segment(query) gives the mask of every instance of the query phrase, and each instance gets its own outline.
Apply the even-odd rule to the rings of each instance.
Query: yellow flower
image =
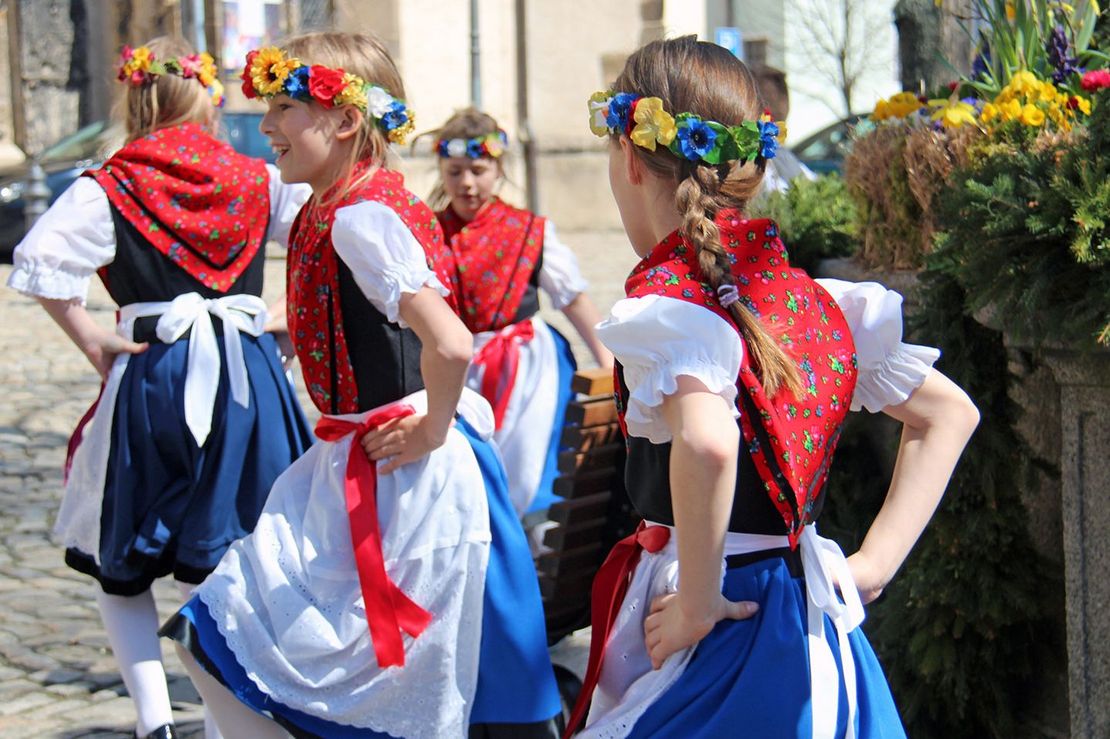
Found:
[[[123,66],[123,74],[128,77],[137,71],[145,73],[149,71],[154,58],[152,53],[148,47],[142,46],[133,49],[129,59]]]
[[[980,120],[987,124],[1001,115],[1000,109],[993,103],[987,103],[984,104],[980,114]]]
[[[364,81],[359,77],[350,73],[344,73],[344,81],[346,86],[334,99],[335,105],[353,105],[361,110],[366,111],[368,106],[368,101]]]
[[[300,62],[296,60],[287,60],[283,51],[275,47],[267,47],[260,50],[255,57],[251,66],[250,75],[256,91],[262,96],[271,96],[281,93],[284,82],[292,70],[300,66]]]
[[[1005,12],[1007,20],[1011,22],[1015,20],[1016,16],[1016,10],[1013,2],[1005,2]]]
[[[1089,99],[1081,97],[1078,97],[1077,100],[1078,110],[1085,115],[1091,115],[1091,104]]]
[[[588,106],[590,117],[589,125],[591,130],[596,136],[603,137],[609,134],[606,118],[608,114],[608,106],[612,96],[610,92],[599,91],[590,96]]]
[[[1045,118],[1045,113],[1031,103],[1024,105],[1021,112],[1020,119],[1022,124],[1035,127],[1043,125]]]
[[[637,124],[630,133],[631,140],[639,146],[655,151],[657,142],[667,146],[674,140],[677,130],[674,118],[664,110],[662,100],[656,97],[647,97],[639,100],[635,106],[634,119]]]
[[[1022,105],[1016,100],[1010,99],[999,106],[1001,113],[1001,118],[1003,122],[1020,119],[1022,112]]]
[[[787,130],[787,125],[786,121],[777,121],[776,124],[779,130],[779,134],[776,138],[779,143],[784,144],[786,140],[788,135]]]
[[[200,58],[201,66],[198,75],[199,81],[206,87],[212,85],[217,79],[215,63],[214,59],[208,52],[200,52]]]
[[[886,99],[878,100],[870,117],[875,121],[883,121],[890,117],[889,109],[889,105]]]
[[[931,101],[931,105],[939,102],[943,104],[931,116],[931,120],[940,121],[945,128],[958,128],[966,123],[976,126],[975,110],[972,105],[960,101]]]
[[[408,136],[415,130],[415,116],[411,110],[407,112],[408,118],[407,122],[401,126],[395,128],[388,132],[387,136],[390,142],[400,145],[405,145]]]

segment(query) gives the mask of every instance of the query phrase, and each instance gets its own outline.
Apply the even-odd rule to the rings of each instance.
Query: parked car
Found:
[[[46,185],[51,190],[51,203],[84,171],[101,163],[122,143],[122,133],[107,121],[97,121],[86,126],[45,148],[37,157],[46,175]],[[29,160],[18,165],[0,170],[0,260],[10,262],[13,250],[25,234],[24,202],[23,197],[31,164]],[[222,135],[240,153],[274,162],[274,155],[267,138],[258,130],[262,112],[228,112],[221,116]]]
[[[801,162],[818,174],[841,171],[844,159],[848,152],[853,138],[858,134],[870,129],[873,125],[865,115],[857,114],[840,120],[816,132],[790,148]]]

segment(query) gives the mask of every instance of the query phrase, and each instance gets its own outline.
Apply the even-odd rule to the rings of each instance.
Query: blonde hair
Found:
[[[368,83],[382,88],[395,98],[405,99],[404,86],[396,66],[383,43],[372,34],[329,32],[306,33],[289,39],[280,46],[289,56],[298,58],[306,65],[318,64],[332,68],[341,68],[346,72],[359,76]],[[363,112],[362,124],[356,135],[350,158],[338,180],[345,181],[360,161],[365,161],[377,166],[384,166],[389,150],[389,142],[385,132],[380,129],[371,114]],[[333,197],[339,198],[365,181],[372,173],[368,172],[350,182]]]
[[[210,93],[195,79],[188,79],[172,74],[158,75],[153,81],[135,86],[129,84],[117,107],[117,116],[124,126],[127,142],[134,141],[160,129],[188,123],[196,123],[214,131],[218,110],[212,103]],[[187,41],[179,37],[161,36],[145,44],[157,60],[165,60],[187,56],[196,52]]]
[[[473,107],[468,107],[457,111],[439,128],[420,134],[417,139],[430,136],[436,140],[463,139],[475,138],[497,133],[500,129],[497,122],[492,116]],[[435,211],[441,211],[449,205],[450,199],[446,191],[441,177],[437,177],[437,181],[425,202]],[[501,175],[505,175],[500,157],[494,160]]]
[[[666,111],[693,113],[728,126],[758,119],[761,109],[756,85],[747,67],[729,52],[714,43],[699,42],[694,35],[681,38],[653,41],[631,54],[612,90],[661,98]],[[726,208],[744,210],[761,185],[764,169],[762,162],[735,161],[713,165],[679,157],[662,146],[653,152],[635,145],[631,150],[652,173],[676,183],[675,202],[683,221],[680,232],[693,245],[703,278],[715,292],[722,286],[734,284],[728,255],[721,243],[719,230],[714,220],[717,213]],[[803,389],[797,366],[755,314],[736,303],[727,308],[740,330],[767,396],[772,396],[783,386],[800,395]]]

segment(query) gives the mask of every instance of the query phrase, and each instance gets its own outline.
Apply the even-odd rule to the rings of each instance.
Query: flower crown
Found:
[[[503,130],[499,129],[495,132],[472,138],[463,138],[441,139],[437,141],[435,148],[438,155],[443,158],[466,157],[473,159],[484,157],[500,158],[508,145],[507,135]]]
[[[664,110],[662,100],[657,97],[645,97],[630,93],[606,91],[596,93],[589,98],[590,128],[596,136],[626,135],[637,145],[654,152],[660,143],[676,155],[691,161],[700,161],[713,165],[734,161],[768,160],[775,157],[785,127],[772,121],[769,112],[765,111],[758,121],[744,121],[735,126],[726,126],[690,113],[679,113],[673,116]]]
[[[138,87],[155,80],[158,76],[170,74],[187,79],[196,79],[209,93],[213,105],[220,107],[224,104],[224,88],[218,77],[214,58],[206,52],[158,61],[147,45],[135,48],[125,45],[121,50],[117,79],[134,87]]]
[[[340,68],[335,69],[320,65],[307,65],[297,58],[287,57],[285,52],[274,46],[248,52],[242,78],[242,89],[247,98],[269,98],[282,94],[301,101],[314,101],[327,108],[349,104],[370,115],[392,143],[404,144],[406,137],[414,130],[414,115],[402,100],[395,98],[386,90]]]

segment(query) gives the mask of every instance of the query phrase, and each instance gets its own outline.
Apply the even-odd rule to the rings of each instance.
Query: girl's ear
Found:
[[[638,185],[642,184],[643,178],[643,165],[634,150],[634,145],[627,136],[621,136],[619,139],[624,165],[625,174],[630,184],[634,185]]]
[[[336,130],[336,138],[341,141],[348,140],[355,136],[362,126],[364,113],[353,105],[345,105],[338,109],[341,115],[338,128]]]

